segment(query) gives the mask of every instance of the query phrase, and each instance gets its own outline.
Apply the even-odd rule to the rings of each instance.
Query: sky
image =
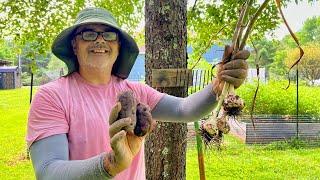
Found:
[[[290,27],[291,27],[294,32],[299,31],[302,27],[305,20],[314,16],[320,16],[320,3],[318,2],[314,2],[316,3],[309,4],[305,1],[301,3],[300,2],[297,6],[295,3],[290,3],[287,7],[283,9],[284,14]],[[275,35],[277,39],[280,39],[289,33],[287,29],[284,24],[281,24],[278,29],[275,30]]]
[[[293,32],[299,31],[302,27],[305,20],[308,18],[315,16],[320,16],[320,3],[318,2],[311,3],[307,3],[307,0],[302,1],[304,2],[300,2],[297,6],[294,2],[290,3],[289,3],[287,7],[282,9],[289,25]],[[275,38],[278,39],[282,39],[285,35],[289,34],[289,33],[286,27],[283,22],[274,32]],[[195,0],[188,0],[188,6],[193,6]]]

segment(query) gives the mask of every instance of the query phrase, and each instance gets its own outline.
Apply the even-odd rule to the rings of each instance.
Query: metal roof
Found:
[[[14,72],[18,71],[18,67],[16,66],[0,66],[0,72]]]

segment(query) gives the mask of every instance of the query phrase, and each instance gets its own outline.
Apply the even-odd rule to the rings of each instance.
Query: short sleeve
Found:
[[[49,88],[40,88],[39,90],[33,98],[29,112],[27,130],[27,135],[26,139],[29,147],[30,147],[32,143],[36,141],[49,136],[58,134],[67,133],[69,129],[69,126],[66,118],[66,114],[60,99],[58,93],[53,91]]]
[[[140,101],[141,102],[148,105],[151,109],[152,110],[157,104],[160,100],[165,94],[160,92],[145,84],[144,84],[137,82],[130,82],[129,84],[130,88],[134,90]]]

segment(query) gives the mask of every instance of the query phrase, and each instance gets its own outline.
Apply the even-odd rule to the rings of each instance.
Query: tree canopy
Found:
[[[207,44],[223,44],[230,43],[236,24],[236,22],[239,17],[239,13],[241,6],[246,0],[226,0],[216,1],[208,3],[208,1],[204,0],[197,0],[195,4],[189,10],[188,19],[188,27],[189,33],[188,42],[192,45],[195,50],[191,56],[191,65],[193,65],[193,61],[198,59],[202,53],[206,51],[208,47]],[[254,41],[259,41],[264,38],[267,33],[271,33],[276,28],[283,22],[280,17],[274,1],[270,1],[267,7],[262,14],[257,20],[251,33],[250,39]],[[252,17],[253,14],[262,3],[261,1],[254,1],[253,6],[248,14]],[[303,0],[282,0],[281,2],[284,8],[290,2],[295,2],[297,4]],[[312,0],[308,0],[309,3],[316,2]]]
[[[136,32],[144,16],[144,0],[130,0],[126,1],[118,0],[55,0],[51,1],[47,0],[34,0],[30,1],[24,0],[4,0],[0,5],[0,39],[11,39],[15,46],[14,50],[16,54],[20,54],[24,46],[29,43],[34,51],[27,56],[35,58],[36,54],[46,54],[50,49],[51,43],[58,33],[67,26],[71,25],[77,13],[83,8],[93,6],[104,7],[112,12],[121,26],[131,33],[141,45],[144,41],[144,30],[140,28],[139,32]],[[196,0],[196,4],[189,6],[188,13],[188,45],[193,46],[193,52],[188,64],[193,65],[195,60],[213,44],[225,44],[230,42],[231,36],[235,28],[235,24],[239,16],[239,9],[246,0],[224,0],[218,1]],[[251,39],[261,39],[266,33],[271,31],[277,27],[282,22],[279,17],[274,1],[270,1],[270,4],[259,18],[252,32]],[[251,16],[262,2],[256,0],[250,12]],[[298,2],[303,0],[282,0],[284,7],[289,2]],[[318,30],[313,33],[312,38],[319,38]],[[304,39],[311,39],[307,35]],[[314,25],[311,21],[310,28]],[[308,2],[313,2],[313,0],[308,0]]]
[[[301,44],[307,44],[311,42],[320,42],[320,18],[319,16],[316,16],[309,18],[305,21],[303,26],[301,30],[299,30],[296,34],[299,39]],[[293,40],[289,35],[288,35],[284,37],[283,42],[285,45],[291,48],[297,47]]]
[[[11,43],[8,41],[6,41],[2,39],[2,41],[0,38],[0,60],[7,60],[13,62],[16,57],[15,58],[15,53],[12,52],[13,48],[13,43]]]
[[[274,75],[278,75],[282,76],[286,74],[289,68],[299,57],[297,53],[298,49],[296,44],[289,34],[280,41],[274,41],[273,46],[276,50],[275,53],[271,53],[268,55],[272,55],[273,63],[269,64],[270,70]],[[316,52],[309,51],[311,49],[316,50],[315,48],[319,47],[320,41],[319,36],[317,32],[320,32],[320,26],[316,24],[320,22],[320,17],[312,17],[305,21],[303,26],[300,31],[296,32],[296,35],[299,40],[301,45],[305,52],[304,58],[300,62],[301,67],[305,67],[309,62],[311,55],[314,57],[318,56]],[[304,77],[310,72],[306,71],[305,73],[302,73],[302,76],[309,81],[312,81],[312,78],[308,77]]]
[[[106,1],[98,0],[55,0],[51,1],[47,0],[34,0],[30,1],[24,0],[7,0],[0,4],[0,39],[8,38],[13,39],[15,43],[23,46],[29,42],[37,42],[32,44],[37,47],[38,53],[42,54],[49,50],[54,37],[63,29],[68,26],[71,25],[77,13],[83,8],[91,6],[104,7],[111,11],[117,19],[120,25],[121,25],[129,31],[134,31],[141,19],[143,15],[142,10],[143,2],[138,0],[130,0],[126,1],[118,0],[110,0]]]

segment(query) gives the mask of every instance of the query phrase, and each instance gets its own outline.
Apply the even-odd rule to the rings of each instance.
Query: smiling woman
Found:
[[[38,179],[102,179],[111,178],[125,180],[141,180],[146,179],[145,174],[144,149],[144,139],[150,132],[154,120],[169,122],[182,122],[195,121],[207,114],[215,106],[217,94],[214,92],[220,92],[219,86],[209,85],[199,92],[185,98],[171,96],[160,92],[144,84],[126,80],[129,74],[138,54],[138,49],[135,40],[118,26],[114,18],[107,10],[100,8],[88,8],[81,11],[76,20],[75,24],[64,30],[57,36],[52,46],[53,53],[60,59],[65,62],[68,68],[68,75],[40,87],[32,102],[29,114],[27,141],[30,148],[32,162]],[[222,76],[213,81],[220,83],[224,81],[240,85],[244,80],[243,76],[234,76],[235,69],[221,68],[219,72]],[[130,91],[135,102],[130,112],[131,116],[119,116],[120,111],[125,109],[125,103],[121,103],[117,96],[126,91]],[[247,66],[243,63],[248,56],[240,56],[234,60],[235,66],[246,74]],[[127,130],[133,126],[134,116],[143,128],[131,133]],[[248,55],[247,50],[238,53]]]
[[[113,32],[112,29],[108,26],[100,24],[91,24],[89,25],[80,26],[76,31],[74,39],[72,40],[72,44],[73,50],[77,58],[78,62],[80,66],[79,70],[80,74],[85,74],[84,78],[88,80],[92,78],[86,78],[86,76],[90,76],[94,72],[100,72],[106,74],[111,74],[112,68],[118,56],[120,47],[116,32]],[[110,78],[109,79],[105,79],[104,82],[108,82]],[[91,80],[94,84],[97,81]]]
[[[122,79],[126,79],[128,76],[139,52],[139,50],[135,41],[128,33],[121,29],[113,16],[107,11],[105,11],[100,8],[87,8],[79,13],[76,20],[74,24],[64,30],[57,36],[52,45],[52,50],[53,54],[66,63],[68,70],[68,75],[76,71],[79,71],[79,65],[76,54],[74,52],[74,48],[69,41],[74,41],[74,35],[83,31],[92,30],[99,32],[117,32],[117,39],[121,45],[121,47],[119,50],[119,55],[116,59],[114,66],[112,69],[112,74]],[[100,41],[102,40],[98,38],[102,35],[99,35],[97,40]],[[93,29],[92,25],[95,28],[102,28],[100,29]],[[89,17],[88,13],[92,13]],[[76,36],[76,40],[79,36]],[[84,40],[80,36],[80,39]]]

